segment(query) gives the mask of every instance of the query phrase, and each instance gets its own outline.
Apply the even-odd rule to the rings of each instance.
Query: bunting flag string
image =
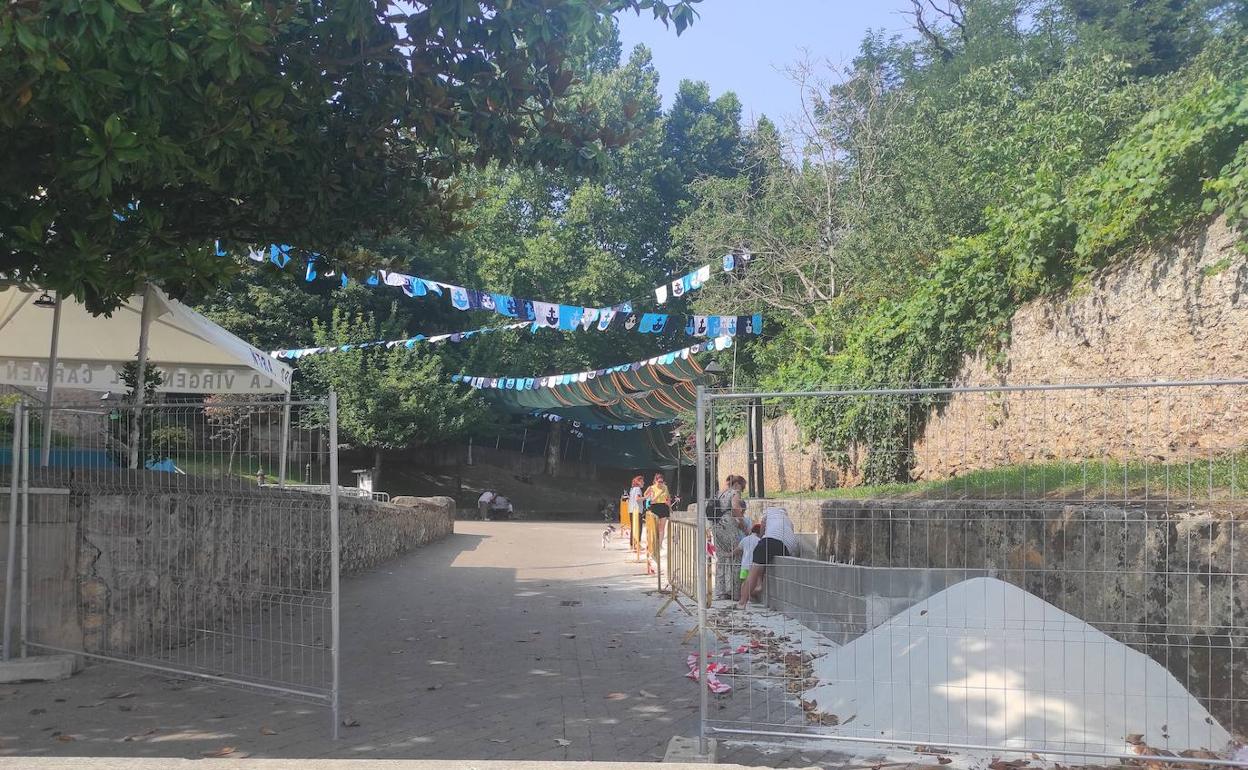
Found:
[[[398,272],[377,271],[376,281],[398,288],[410,297],[421,297],[432,293],[449,296],[452,306],[461,311],[481,310],[494,312],[506,317],[532,321],[540,326],[570,331],[579,328],[587,330],[597,321],[600,330],[607,329],[601,319],[610,319],[620,314],[633,314],[632,301],[621,302],[607,307],[589,307],[546,302],[458,286]],[[699,289],[709,281],[712,272],[711,265],[707,264],[670,282],[655,288],[654,293],[658,304],[665,304],[670,297],[680,297],[691,291]],[[723,272],[744,269],[752,257],[747,251],[740,254],[727,254],[722,259]],[[374,278],[370,277],[368,283],[373,284]]]
[[[451,375],[452,382],[463,383],[477,389],[535,390],[592,380],[612,374],[639,370],[646,367],[665,366],[703,352],[727,349],[733,345],[732,336],[720,336],[711,340],[647,359],[605,368],[579,372],[536,377],[489,377],[460,374]]]
[[[385,285],[400,289],[409,297],[423,297],[432,294],[450,299],[452,306],[461,311],[491,311],[508,318],[533,322],[541,326],[569,331],[579,328],[587,330],[597,321],[600,330],[606,330],[610,318],[620,314],[633,314],[633,302],[627,301],[604,307],[588,307],[545,302],[459,286],[418,276],[375,268],[366,273],[365,283],[370,286]],[[678,298],[703,287],[712,277],[712,264],[707,264],[653,289],[657,304],[665,304],[669,298]],[[267,249],[249,248],[248,259],[260,263],[269,262],[283,270],[292,262],[294,247],[286,244],[270,244]],[[321,254],[308,253],[304,263],[304,279],[308,282],[337,275],[343,288],[350,284],[346,272],[318,271]],[[724,273],[739,272],[745,269],[753,257],[747,250],[723,255],[720,264]],[[212,246],[217,256],[227,256],[218,239]],[[667,317],[660,314],[648,314],[652,317]],[[604,317],[608,319],[607,325],[601,322]]]
[[[617,329],[658,334],[671,326],[674,319],[685,319],[684,330],[690,336],[714,338],[724,336],[761,335],[763,327],[762,314],[735,316],[683,316],[660,314],[630,314],[610,317],[605,324],[597,327],[602,330]],[[293,360],[309,356],[382,346],[393,348],[401,345],[412,349],[417,343],[441,344],[447,342],[457,343],[482,334],[526,328],[535,333],[543,327],[535,323],[523,321],[499,326],[490,326],[454,333],[445,333],[431,336],[419,335],[403,339],[370,341],[343,345],[272,350],[270,354],[273,358]]]
[[[401,346],[411,349],[418,343],[438,344],[448,342],[459,342],[481,334],[518,329],[531,326],[527,321],[501,326],[487,327],[454,333],[448,333],[430,336],[420,335],[403,339],[371,341],[341,345],[294,349],[283,349],[271,351],[269,356],[279,359],[299,359],[307,356],[384,346],[389,349]]]

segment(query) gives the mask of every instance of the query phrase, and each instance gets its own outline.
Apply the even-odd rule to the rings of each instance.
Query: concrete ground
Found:
[[[683,637],[693,621],[675,608],[656,619],[660,598],[652,594],[655,584],[617,542],[603,551],[600,524],[458,521],[454,536],[342,583],[342,717],[348,724],[337,743],[329,739],[329,713],[322,708],[114,665],[93,665],[66,682],[0,686],[0,756],[353,758],[658,761],[672,735],[696,735],[698,688],[685,677]],[[766,752],[731,744],[721,747],[720,762],[777,767],[838,766],[837,754],[790,750]]]

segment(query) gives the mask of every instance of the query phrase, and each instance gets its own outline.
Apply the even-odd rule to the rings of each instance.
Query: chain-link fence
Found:
[[[328,401],[204,400],[136,406],[126,403],[17,407],[13,421],[24,446],[2,449],[7,479],[20,467],[21,483],[10,486],[8,532],[21,531],[5,545],[17,579],[6,581],[6,613],[18,609],[21,652],[64,652],[324,704],[336,714],[338,691],[339,536],[336,407],[332,396]]]
[[[699,539],[722,528],[743,539],[753,523],[762,523],[761,539],[744,541],[735,556],[718,547],[711,591],[716,599],[701,619],[701,659],[727,688],[703,692],[703,734],[713,737],[825,737],[858,752],[900,746],[989,758],[1013,751],[1067,762],[1182,757],[1189,762],[1228,764],[1248,733],[1248,552],[1248,380],[1198,382],[836,390],[795,394],[705,392],[699,422]],[[706,521],[706,503],[730,475],[743,474],[750,456],[733,448],[758,423],[750,444],[771,497]]]

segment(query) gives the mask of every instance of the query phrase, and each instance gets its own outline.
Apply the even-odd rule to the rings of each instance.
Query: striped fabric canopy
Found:
[[[631,371],[612,373],[584,381],[531,390],[488,390],[485,394],[501,407],[516,412],[549,411],[586,422],[633,423],[674,417],[693,411],[696,404],[696,386],[705,374],[702,366],[691,357],[686,359],[677,358],[673,363],[641,367]],[[565,414],[565,410],[590,407],[590,412],[580,410]]]

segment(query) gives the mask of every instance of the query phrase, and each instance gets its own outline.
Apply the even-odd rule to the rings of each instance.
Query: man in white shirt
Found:
[[[490,507],[496,496],[496,492],[486,489],[478,499],[478,509],[480,520],[488,520]]]

